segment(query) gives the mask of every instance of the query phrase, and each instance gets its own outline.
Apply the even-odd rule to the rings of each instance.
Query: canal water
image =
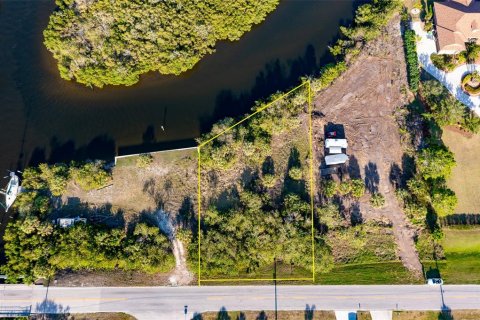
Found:
[[[212,123],[228,115],[240,115],[249,111],[252,101],[267,96],[273,92],[298,84],[300,75],[318,73],[319,64],[326,62],[327,45],[337,37],[339,25],[349,22],[359,1],[347,0],[285,0],[259,25],[236,42],[219,42],[215,53],[207,56],[192,70],[180,76],[164,76],[154,72],[143,76],[138,84],[131,87],[107,87],[103,89],[90,89],[76,83],[63,80],[59,77],[55,61],[43,45],[42,31],[47,25],[49,16],[55,8],[54,0],[9,0],[0,2],[0,170],[15,169],[45,161],[68,161],[72,159],[93,158],[111,159],[116,154],[121,154],[195,145],[194,139],[211,127]]]

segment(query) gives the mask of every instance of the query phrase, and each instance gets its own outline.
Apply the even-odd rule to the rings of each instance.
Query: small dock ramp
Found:
[[[339,311],[335,311],[335,315],[337,320],[356,320],[357,318],[357,311],[355,310],[343,310]]]
[[[385,310],[382,310],[378,311],[370,311],[370,312],[372,319],[373,320],[392,320],[393,314],[393,312],[391,311]]]

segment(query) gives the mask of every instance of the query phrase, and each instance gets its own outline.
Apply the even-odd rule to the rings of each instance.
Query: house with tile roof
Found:
[[[455,54],[460,52],[466,50],[466,43],[473,42],[480,44],[480,1],[468,0],[446,0],[445,2],[434,2],[434,15],[436,31],[436,38],[437,52],[440,54]]]

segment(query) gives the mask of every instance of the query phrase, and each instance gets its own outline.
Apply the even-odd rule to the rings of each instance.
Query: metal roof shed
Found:
[[[325,141],[325,147],[327,148],[338,147],[343,148],[347,148],[348,146],[347,140],[345,139],[333,139],[327,138]]]
[[[331,147],[328,149],[330,154],[341,154],[342,152],[342,148],[340,147]]]
[[[348,156],[344,154],[336,154],[334,155],[329,155],[325,157],[325,161],[326,165],[330,165],[341,164],[345,163],[348,159]]]

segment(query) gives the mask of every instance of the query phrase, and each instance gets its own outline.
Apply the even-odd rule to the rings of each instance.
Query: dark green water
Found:
[[[163,76],[151,73],[144,76],[139,84],[132,87],[111,87],[93,90],[59,78],[55,62],[42,43],[42,32],[54,7],[54,0],[28,1],[1,1],[0,9],[0,170],[18,168],[44,161],[67,161],[73,158],[112,158],[115,154],[190,145],[194,144],[193,138],[208,130],[213,122],[227,115],[239,115],[247,112],[254,100],[299,83],[298,76],[317,72],[328,45],[337,35],[339,25],[351,19],[355,2],[351,0],[285,0],[264,22],[242,37],[239,42],[220,42],[215,53],[206,57],[191,71],[181,76]]]

